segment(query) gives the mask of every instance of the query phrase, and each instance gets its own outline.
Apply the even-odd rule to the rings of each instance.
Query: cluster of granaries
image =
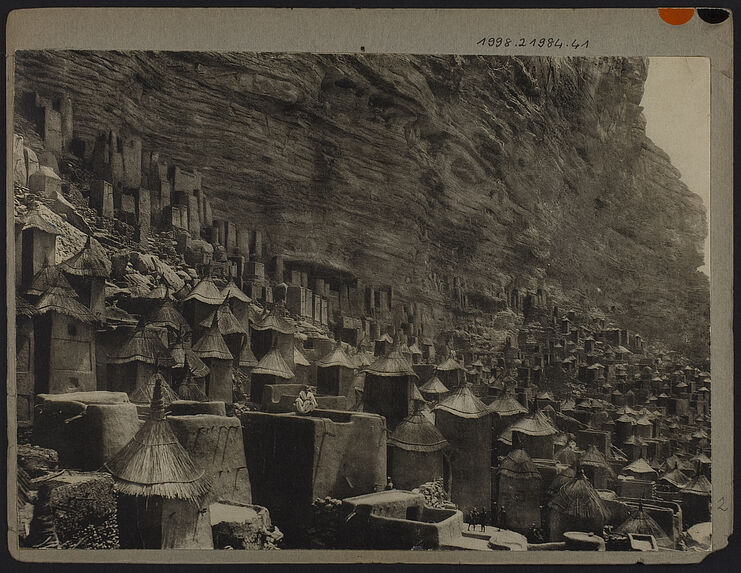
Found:
[[[252,408],[230,407],[238,413],[233,423],[217,422],[229,441],[230,428],[241,435],[231,444],[244,451],[229,471],[237,476],[218,502],[225,502],[239,488],[249,493],[236,502],[264,504],[290,532],[308,520],[311,501],[325,495],[347,498],[385,489],[389,479],[399,489],[411,489],[442,476],[451,500],[463,513],[486,508],[491,522],[539,540],[560,541],[566,531],[590,531],[601,535],[606,525],[626,533],[651,534],[661,547],[678,547],[684,527],[709,520],[708,375],[690,367],[679,369],[658,358],[615,363],[587,339],[570,353],[578,365],[582,352],[607,362],[606,371],[585,382],[571,377],[563,400],[532,381],[539,370],[526,344],[514,351],[509,344],[498,359],[470,355],[468,366],[445,347],[439,364],[423,362],[417,345],[387,333],[375,341],[371,352],[332,340],[315,327],[292,318],[284,307],[286,285],[275,286],[274,304],[269,310],[255,303],[232,282],[220,286],[207,276],[179,301],[166,290],[143,307],[140,320],[115,306],[103,307],[103,316],[95,313],[110,264],[101,248],[90,240],[80,253],[58,265],[43,267],[17,301],[18,323],[19,357],[37,355],[18,364],[18,395],[36,401],[34,433],[42,444],[59,449],[61,457],[82,467],[106,466],[120,482],[123,494],[167,497],[169,480],[191,483],[194,474],[213,473],[215,465],[189,460],[192,453],[177,451],[183,476],[162,476],[150,468],[150,483],[136,484],[148,470],[129,439],[140,430],[138,419],[128,432],[113,427],[122,422],[116,404],[138,403],[140,415],[159,428],[181,424],[185,443],[214,425],[209,416],[223,418],[235,397]],[[105,404],[98,425],[99,448],[57,443],[70,437],[53,425],[65,400],[84,404],[89,419],[97,404]],[[315,388],[318,408],[304,417],[295,414],[294,399],[308,385]],[[50,233],[47,223],[32,210],[25,222],[26,230]],[[106,356],[105,386],[96,376],[95,356]],[[197,498],[209,490],[201,486],[183,496]],[[182,546],[170,536],[167,546]]]

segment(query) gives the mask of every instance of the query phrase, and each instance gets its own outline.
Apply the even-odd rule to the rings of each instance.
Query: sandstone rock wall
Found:
[[[101,127],[140,138],[143,150],[158,150],[169,162],[199,166],[216,218],[226,217],[263,232],[266,252],[315,261],[355,274],[368,284],[394,284],[395,300],[426,302],[440,321],[450,320],[455,285],[464,293],[504,298],[512,287],[546,289],[558,307],[598,305],[620,324],[690,353],[706,354],[708,337],[708,280],[696,270],[702,263],[701,245],[706,232],[702,202],[681,181],[669,158],[646,137],[640,103],[648,63],[641,59],[275,54],[25,52],[16,55],[17,105],[24,92],[66,93],[75,107],[74,136],[91,148]]]

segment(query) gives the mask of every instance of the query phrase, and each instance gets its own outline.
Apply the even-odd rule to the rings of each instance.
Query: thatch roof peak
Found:
[[[153,329],[139,325],[134,331],[130,337],[122,344],[114,348],[108,355],[108,362],[112,364],[122,364],[135,361],[158,365],[164,367],[171,367],[175,362],[167,347],[163,343],[159,336]]]
[[[540,473],[530,457],[523,449],[517,449],[508,453],[504,458],[501,463],[497,473],[511,478],[527,480],[532,479],[541,479]]]
[[[439,395],[443,394],[447,394],[449,390],[440,380],[437,376],[432,376],[425,384],[420,387],[420,392],[428,394],[435,394]]]
[[[438,451],[446,447],[448,443],[437,428],[424,415],[420,410],[402,420],[393,431],[388,438],[388,444],[407,451],[424,452],[433,452]]]
[[[366,374],[385,377],[394,377],[411,376],[418,377],[414,371],[410,363],[402,356],[397,347],[395,347],[386,356],[377,358],[371,365],[365,368]]]
[[[157,377],[153,391],[149,418],[130,441],[110,460],[103,465],[114,476],[114,488],[123,494],[146,497],[157,496],[172,499],[195,501],[203,497],[210,490],[210,482],[203,470],[196,466],[189,454],[177,439],[164,415],[161,380]]]
[[[442,410],[458,417],[474,419],[483,417],[491,413],[487,407],[479,398],[474,395],[469,386],[462,386],[455,389],[442,401],[433,408],[433,411]]]
[[[294,373],[285,361],[277,347],[273,347],[258,363],[252,371],[252,375],[259,374],[270,375],[285,379],[289,379],[294,378]]]
[[[217,324],[213,324],[210,328],[209,327],[192,347],[193,352],[201,359],[208,358],[227,360],[233,360],[233,357],[220,332]]]
[[[111,262],[104,250],[96,240],[93,244],[92,236],[88,234],[86,243],[82,250],[81,250],[70,258],[60,263],[60,267],[65,273],[76,276],[82,276],[100,278],[108,278],[111,272],[112,266]]]
[[[338,341],[334,348],[327,354],[321,358],[316,362],[316,366],[320,368],[326,368],[335,366],[344,367],[352,370],[356,367],[343,349],[340,341]]]
[[[195,300],[208,305],[219,305],[224,302],[224,298],[217,288],[211,277],[205,277],[200,280],[183,300],[184,303],[191,300]]]
[[[220,295],[227,301],[233,299],[246,303],[251,303],[252,299],[243,292],[236,284],[232,278],[227,285],[221,290]]]

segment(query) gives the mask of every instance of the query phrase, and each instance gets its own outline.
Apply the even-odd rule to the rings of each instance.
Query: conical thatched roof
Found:
[[[77,296],[74,290],[58,265],[43,267],[34,277],[30,286],[26,292],[32,296],[41,296],[47,291],[53,287],[61,288],[69,296]]]
[[[549,507],[569,516],[581,519],[596,519],[604,521],[608,515],[604,503],[595,489],[580,470],[571,480],[562,485],[549,503]]]
[[[258,362],[257,366],[253,369],[252,374],[260,374],[276,376],[283,379],[289,379],[294,378],[294,374],[283,358],[279,350],[275,346]]]
[[[144,384],[136,389],[130,396],[130,402],[138,404],[150,404],[154,397],[154,391],[157,384],[160,384],[163,404],[166,407],[170,405],[172,401],[177,400],[177,395],[167,383],[161,375],[157,372]]]
[[[316,366],[319,368],[326,368],[336,366],[342,367],[350,369],[355,369],[354,365],[343,349],[339,341],[331,351],[316,362]]]
[[[183,400],[197,401],[200,402],[208,401],[208,398],[202,390],[190,370],[188,368],[184,379],[178,388],[177,393],[178,397]]]
[[[137,318],[117,306],[117,302],[115,300],[112,305],[106,307],[105,314],[106,322],[110,324],[118,324],[135,325],[139,322]]]
[[[235,284],[234,280],[230,280],[228,284],[221,290],[220,295],[227,301],[231,299],[237,300],[246,303],[251,303],[252,299],[248,296]]]
[[[387,333],[386,333],[376,339],[375,341],[378,342],[384,342],[386,343],[393,344],[393,338]]]
[[[239,367],[255,367],[258,363],[257,359],[254,354],[249,343],[244,344],[240,353],[239,360]]]
[[[111,262],[103,249],[96,240],[93,244],[92,236],[88,235],[86,243],[82,250],[59,265],[62,270],[70,275],[103,278],[109,278],[111,271]]]
[[[36,308],[20,295],[16,294],[16,316],[19,317],[32,318],[38,315]]]
[[[399,448],[406,451],[423,452],[433,452],[438,451],[446,447],[448,443],[436,427],[423,415],[421,411],[417,411],[403,420],[398,425],[388,438],[388,444]]]
[[[296,330],[295,325],[287,320],[282,315],[280,308],[276,306],[267,314],[255,321],[251,328],[259,331],[272,330],[282,334],[294,334]]]
[[[712,487],[710,482],[704,475],[700,474],[691,479],[685,486],[681,488],[681,493],[702,496],[711,496]]]
[[[511,432],[516,431],[531,436],[542,436],[555,435],[557,431],[545,415],[541,412],[537,412],[532,416],[530,416],[517,421],[507,429]]]
[[[488,407],[490,411],[502,416],[508,416],[518,414],[527,414],[528,410],[517,400],[511,395],[503,396],[496,399],[491,402]]]
[[[26,215],[23,221],[22,231],[30,230],[32,229],[37,230],[54,235],[62,235],[58,228],[52,223],[47,220],[43,217],[38,209],[32,208]]]
[[[464,368],[453,356],[449,356],[448,358],[436,367],[437,371],[445,371],[464,370]]]
[[[433,376],[430,380],[427,381],[424,385],[420,387],[420,391],[425,394],[433,394],[438,395],[447,394],[449,391],[447,387],[443,384],[437,376]]]
[[[490,413],[486,405],[477,397],[472,392],[468,386],[463,386],[455,389],[442,401],[433,408],[433,411],[441,410],[462,418],[476,419],[487,415]]]
[[[679,469],[675,468],[667,473],[660,477],[658,481],[664,481],[680,489],[688,484],[691,479]]]
[[[416,385],[412,385],[412,393],[411,400],[415,402],[422,403],[427,403],[427,401],[421,393],[419,389]]]
[[[591,444],[586,451],[581,457],[580,464],[584,466],[595,467],[605,469],[611,477],[614,477],[614,472],[608,463],[605,457],[597,448],[594,444]]]
[[[210,482],[203,470],[197,467],[190,456],[177,439],[164,415],[161,383],[158,378],[154,388],[149,418],[130,441],[112,459],[105,463],[105,467],[114,476],[114,488],[123,494],[144,497],[158,496],[171,499],[179,499],[195,501],[203,497],[210,490]]]
[[[196,378],[202,378],[208,375],[210,370],[206,364],[195,354],[191,348],[184,348],[181,343],[172,348],[171,354],[175,363],[172,367],[177,368],[186,368],[186,371]]]
[[[156,332],[149,328],[143,327],[138,327],[131,336],[121,345],[111,350],[108,356],[108,362],[112,364],[122,364],[137,361],[152,364],[156,364],[163,367],[171,367],[175,362],[169,351]]]
[[[74,319],[80,322],[88,324],[96,323],[97,319],[87,307],[83,305],[78,301],[77,296],[71,288],[68,289],[64,286],[53,286],[46,290],[35,306],[37,313],[41,315],[51,312],[56,312]]]
[[[226,336],[235,334],[240,335],[246,335],[247,332],[232,312],[228,304],[223,303],[205,319],[199,325],[209,329],[212,325],[216,324],[221,335]]]
[[[646,511],[640,502],[638,509],[631,513],[628,519],[616,528],[614,532],[620,534],[637,534],[652,535],[660,547],[669,548],[673,548],[673,543],[664,531],[658,524]]]
[[[294,346],[294,365],[299,366],[310,367],[311,365],[308,360],[298,347]]]
[[[183,334],[191,332],[191,328],[189,324],[171,301],[165,301],[154,314],[149,322],[154,325],[166,327]]]
[[[569,483],[577,476],[575,468],[571,467],[567,467],[567,468],[560,472],[556,474],[548,488],[548,495],[552,496],[560,490],[560,488]]]
[[[541,479],[540,473],[528,454],[523,449],[517,449],[508,453],[503,459],[497,472],[500,475],[504,475],[510,478],[524,480],[537,479]]]
[[[225,360],[233,360],[233,357],[223,337],[219,331],[217,324],[210,326],[192,347],[193,352],[201,359],[209,358]]]
[[[224,302],[224,298],[217,288],[211,277],[205,277],[200,280],[183,300],[184,303],[191,300],[195,300],[208,305],[219,305]]]
[[[409,347],[409,351],[412,356],[416,355],[420,356],[423,354],[416,341],[410,346]]]
[[[385,377],[392,377],[411,376],[418,377],[411,365],[400,353],[398,346],[395,346],[386,356],[377,358],[370,366],[365,368],[366,374]]]
[[[629,472],[635,474],[655,474],[656,470],[650,466],[650,465],[644,458],[640,458],[633,462],[624,468],[623,467],[623,472]]]

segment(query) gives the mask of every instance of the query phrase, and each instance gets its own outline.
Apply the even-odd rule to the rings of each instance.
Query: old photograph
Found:
[[[701,57],[583,56],[580,38],[565,56],[374,53],[32,50],[15,52],[12,129],[15,301],[15,379],[11,388],[17,419],[17,537],[21,552],[32,549],[186,549],[247,551],[306,550],[708,552],[711,548],[711,518],[710,209],[710,59]]]

